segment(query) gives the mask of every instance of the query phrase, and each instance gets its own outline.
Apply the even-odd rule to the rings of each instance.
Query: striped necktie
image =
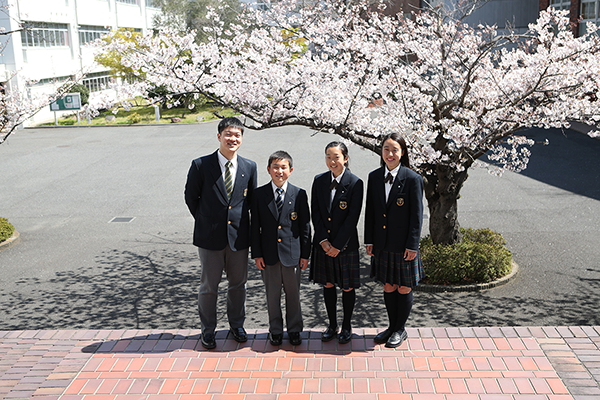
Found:
[[[232,165],[231,161],[227,161],[225,165],[225,184],[228,197],[228,200],[231,200],[233,189],[233,183],[232,176],[230,168],[232,167]]]
[[[276,201],[277,208],[278,210],[278,214],[280,215],[282,210],[283,204],[282,196],[283,192],[283,189],[279,188],[276,189],[277,196],[275,201]]]

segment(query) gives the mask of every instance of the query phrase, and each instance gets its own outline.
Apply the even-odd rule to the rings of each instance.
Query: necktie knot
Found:
[[[332,190],[336,189],[338,185],[338,181],[334,179],[331,183],[330,186],[330,190]]]
[[[389,172],[388,172],[385,178],[384,182],[387,183],[392,184],[393,182],[393,177],[391,173]]]

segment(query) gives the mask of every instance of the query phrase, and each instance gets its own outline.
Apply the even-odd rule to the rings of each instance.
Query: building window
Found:
[[[119,3],[123,3],[135,5],[138,5],[138,0],[115,0]]]
[[[21,33],[21,39],[23,47],[47,47],[68,46],[68,25],[66,24],[35,22],[24,22],[22,26],[26,29]]]
[[[550,2],[550,6],[558,10],[568,10],[570,9],[571,1],[569,0],[551,0]]]
[[[160,8],[157,0],[146,0],[146,7],[156,8]]]
[[[582,35],[587,32],[587,23],[590,22],[598,23],[598,16],[599,0],[581,0],[581,20],[579,26],[579,34]]]
[[[88,88],[90,92],[95,92],[107,89],[111,81],[111,75],[107,72],[96,73],[88,74],[83,80],[83,84]]]
[[[109,29],[104,27],[85,25],[79,26],[79,36],[81,45],[92,42],[96,40],[109,33]]]

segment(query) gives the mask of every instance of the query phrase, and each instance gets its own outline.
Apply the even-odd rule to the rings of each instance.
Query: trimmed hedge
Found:
[[[6,240],[12,236],[14,232],[14,226],[10,223],[9,223],[7,219],[0,217],[0,242],[2,242]]]
[[[498,233],[486,228],[474,230],[461,228],[463,238],[462,242],[451,245],[434,245],[429,235],[422,239],[420,245],[420,252],[426,277],[422,283],[444,285],[456,285],[480,283],[486,283],[500,278],[507,275],[511,272],[512,254],[506,247],[504,238]]]

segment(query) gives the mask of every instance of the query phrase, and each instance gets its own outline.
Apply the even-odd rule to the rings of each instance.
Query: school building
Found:
[[[83,82],[90,90],[91,95],[101,90],[111,77],[105,67],[97,66],[92,69],[88,68],[93,65],[92,50],[85,47],[87,43],[112,30],[119,28],[130,28],[143,34],[152,29],[153,16],[160,11],[151,0],[0,0],[0,20],[0,27],[4,27],[5,32],[17,31],[9,35],[0,36],[1,45],[3,49],[0,59],[0,83],[31,95],[50,92],[56,84],[81,70],[89,72]],[[42,110],[26,125],[53,118],[53,114],[48,107]],[[15,72],[19,72],[16,79],[9,79]],[[21,27],[27,28],[24,32]]]

